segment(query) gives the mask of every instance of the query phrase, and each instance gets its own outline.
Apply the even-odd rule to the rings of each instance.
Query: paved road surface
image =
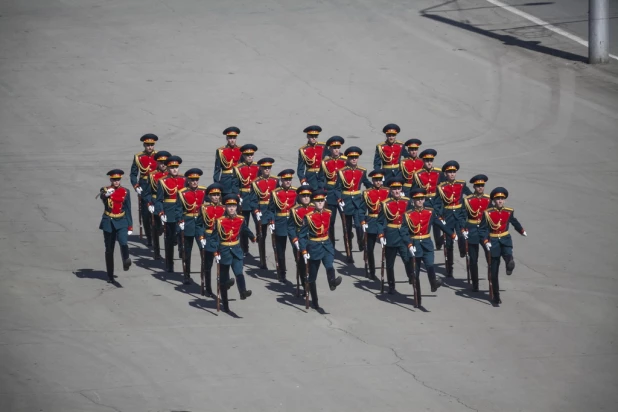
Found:
[[[592,69],[572,56],[586,56],[582,47],[539,31],[522,42],[499,31],[522,24],[513,14],[480,7],[450,22],[421,15],[440,3],[375,0],[275,1],[60,1],[12,0],[0,5],[0,191],[0,411],[353,411],[550,411],[613,410],[618,399],[616,310],[618,302],[615,243],[618,190],[618,107],[616,65]],[[130,272],[119,271],[120,288],[105,284],[100,202],[93,199],[110,168],[128,168],[143,133],[155,132],[162,138],[157,147],[183,156],[183,169],[196,166],[212,171],[213,149],[224,141],[220,131],[231,124],[242,128],[241,141],[259,145],[258,157],[275,156],[277,170],[294,165],[304,126],[318,122],[326,137],[339,133],[366,151],[360,163],[368,167],[383,124],[396,121],[402,128],[401,138],[418,137],[439,152],[437,163],[459,159],[463,178],[482,172],[491,176],[487,189],[504,184],[512,194],[509,201],[530,237],[514,237],[517,268],[512,277],[501,276],[503,306],[497,309],[488,305],[486,293],[470,294],[466,286],[464,260],[456,259],[456,278],[434,295],[423,278],[426,314],[412,307],[411,292],[398,262],[399,296],[379,296],[377,284],[364,280],[362,268],[335,264],[345,281],[331,294],[321,273],[318,285],[326,315],[306,311],[289,286],[276,284],[273,272],[257,272],[253,258],[247,262],[248,284],[255,294],[244,302],[232,291],[234,317],[216,313],[213,300],[200,298],[197,286],[182,287],[180,275],[167,275],[135,235],[130,241],[134,264]],[[484,1],[459,1],[461,9],[488,6]]]

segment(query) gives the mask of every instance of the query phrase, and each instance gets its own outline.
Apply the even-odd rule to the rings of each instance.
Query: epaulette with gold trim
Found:
[[[510,211],[508,212],[513,212],[514,210],[513,208],[505,207],[503,207],[503,210]]]
[[[186,187],[185,187],[181,189],[180,188],[179,193],[181,193],[185,191],[189,189]]]
[[[204,186],[199,186],[198,184],[198,189],[204,190],[207,188]]]

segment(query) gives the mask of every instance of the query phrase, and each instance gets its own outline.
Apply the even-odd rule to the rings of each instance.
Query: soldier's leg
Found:
[[[447,255],[445,264],[446,272],[446,277],[453,277],[453,259],[454,243],[453,239],[449,236],[447,234],[446,238],[446,242],[444,246],[446,250],[446,255]]]
[[[415,263],[413,269],[416,282],[416,286],[418,295],[418,302],[416,302],[419,308],[422,304],[422,294],[421,290],[420,273],[420,269],[423,258],[421,257],[413,257]]]
[[[396,256],[397,256],[398,248],[394,247],[389,247],[388,244],[385,248],[385,263],[388,283],[389,285],[389,289],[388,293],[392,295],[395,291],[395,281],[394,268]]]
[[[507,245],[502,245],[501,249],[503,249],[501,253],[506,265],[506,275],[511,275],[513,271],[515,266],[515,262],[513,258],[512,249],[512,247]]]
[[[214,253],[206,251],[204,253],[204,260],[205,294],[209,297],[213,297],[213,293],[211,285],[212,273],[212,268],[214,260]]]
[[[251,290],[247,290],[245,278],[243,272],[243,260],[233,257],[232,264],[232,270],[235,276],[237,285],[239,292],[241,301],[245,299],[253,294]]]
[[[457,244],[458,242],[458,247],[460,254],[461,259],[466,257],[465,237],[461,234],[461,229],[457,228],[458,239]]]
[[[436,276],[435,272],[434,263],[434,259],[435,253],[432,251],[424,251],[422,259],[427,273],[432,292],[436,292],[438,288],[442,286],[442,280]]]
[[[161,259],[160,237],[161,229],[161,224],[160,220],[155,215],[154,221],[154,225],[152,226],[153,248],[154,255],[154,259],[157,260]]]
[[[361,223],[363,219],[361,215],[361,212],[358,208],[353,216],[354,222],[354,226],[356,233],[358,247],[359,251],[364,251],[364,233],[362,229]]]
[[[116,231],[117,240],[120,246],[121,255],[123,263],[123,270],[128,271],[132,263],[129,256],[128,239],[128,228],[123,228]]]
[[[277,255],[279,266],[279,274],[281,282],[286,282],[286,275],[287,271],[286,269],[285,254],[287,246],[287,236],[279,236],[275,235],[275,241],[276,245]]]
[[[112,283],[114,279],[114,248],[116,240],[115,233],[111,232],[104,232],[105,256],[106,267],[108,278],[108,283]]]
[[[409,281],[409,284],[412,284],[412,277],[413,275],[412,270],[412,266],[411,262],[409,258],[409,253],[407,247],[407,245],[403,244],[398,247],[398,252],[397,252],[401,259],[403,264],[404,264],[404,268]]]
[[[268,232],[268,224],[260,224],[261,228],[261,236],[258,244],[259,248],[260,260],[261,264],[260,265],[260,269],[269,269],[267,268],[266,259],[266,235]]]
[[[351,254],[352,251],[353,227],[353,215],[349,215],[345,214],[346,227],[347,231],[348,246]]]
[[[493,240],[492,244],[491,253],[491,274],[493,294],[493,303],[497,304],[501,303],[499,285],[499,272],[501,253],[500,241]]]
[[[333,265],[334,261],[334,255],[327,252],[323,255],[322,262],[326,270],[329,286],[331,291],[333,291],[341,284],[342,280],[341,276],[336,276],[335,270]]]
[[[441,250],[444,244],[444,238],[443,233],[440,227],[434,224],[433,227],[433,232],[435,247],[436,250]]]
[[[312,305],[314,309],[319,309],[317,290],[316,284],[317,276],[320,264],[320,260],[309,260],[309,278],[308,280],[310,291],[312,301]]]
[[[296,262],[297,266],[297,270],[299,275],[299,281],[302,288],[305,289],[306,273],[307,266],[303,257],[301,255],[300,257]]]
[[[184,236],[184,248],[185,246],[184,255],[185,259],[184,270],[184,277],[183,284],[191,284],[191,263],[192,259],[191,259],[193,244],[194,236]]]
[[[148,209],[148,203],[142,197],[142,209],[141,207],[142,214],[142,218],[144,230],[147,240],[147,245],[148,247],[152,246],[152,234],[151,219],[151,215]]]
[[[478,262],[479,248],[479,244],[474,244],[470,243],[468,244],[469,258],[469,268],[472,281],[472,287],[473,291],[478,291]]]
[[[231,280],[229,276],[230,265],[220,264],[220,276],[219,281],[220,287],[221,301],[223,308],[223,312],[229,312],[228,293],[229,285]]]
[[[375,263],[375,259],[374,252],[377,239],[377,234],[373,234],[367,233],[367,254],[369,270],[369,279],[376,279],[375,274],[376,270]]]
[[[165,234],[164,238],[165,248],[165,253],[166,271],[170,273],[174,271],[173,252],[174,248],[175,230],[175,224],[169,222],[164,224],[164,228]]]
[[[338,210],[338,206],[336,205],[327,205],[328,208],[331,212],[329,231],[329,236],[332,244],[335,246],[335,226],[337,218]]]

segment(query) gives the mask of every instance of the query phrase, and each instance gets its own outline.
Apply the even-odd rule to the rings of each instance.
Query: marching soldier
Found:
[[[259,237],[260,231],[258,227],[258,221],[257,217],[253,212],[257,206],[254,203],[252,192],[252,184],[257,178],[260,172],[260,166],[255,162],[253,162],[254,153],[258,150],[256,145],[251,144],[245,144],[240,149],[243,161],[234,167],[234,193],[239,193],[240,197],[239,210],[244,218],[248,227],[250,215],[253,217],[254,224]],[[241,247],[245,256],[248,252],[248,239],[243,233],[241,236]]]
[[[292,179],[294,172],[292,169],[285,169],[278,174],[281,182],[280,186],[272,192],[269,205],[270,225],[270,232],[275,238],[275,258],[277,262],[278,276],[280,282],[286,283],[286,263],[285,258],[286,244],[288,232],[288,226],[289,210],[293,207],[296,202],[296,192],[297,188],[291,185]],[[295,245],[292,252],[296,255]]]
[[[270,158],[264,158],[257,161],[260,168],[260,175],[252,184],[253,195],[251,204],[254,206],[254,214],[259,222],[258,229],[258,244],[260,259],[260,269],[267,270],[266,259],[266,233],[269,223],[275,220],[269,210],[269,206],[271,194],[278,185],[278,179],[270,176],[274,159]]]
[[[401,156],[405,155],[403,149],[403,143],[395,138],[400,131],[400,127],[395,124],[388,124],[383,128],[383,132],[386,136],[385,141],[378,144],[376,146],[373,165],[373,169],[384,169],[386,179],[394,176],[398,174],[399,164]]]
[[[234,193],[234,168],[239,162],[241,155],[241,149],[236,145],[237,137],[240,133],[240,129],[233,126],[225,129],[223,132],[227,140],[227,144],[217,149],[216,154],[213,178],[213,181],[219,183],[223,186],[223,195]]]
[[[323,157],[327,154],[326,151],[325,143],[317,141],[318,135],[322,130],[321,126],[313,125],[305,128],[303,131],[307,136],[307,144],[301,147],[299,151],[297,169],[297,174],[301,185],[309,185],[314,190],[318,188],[318,175]]]
[[[399,254],[404,264],[407,276],[410,280],[412,276],[411,264],[408,254],[408,245],[407,230],[402,225],[409,199],[403,195],[402,191],[403,181],[402,177],[394,177],[389,179],[386,183],[390,189],[390,193],[388,198],[382,202],[377,222],[378,232],[378,237],[384,250],[386,271],[389,287],[388,294],[395,294],[395,282],[394,267],[397,254]]]
[[[200,237],[200,243],[204,252],[204,258],[205,296],[213,298],[215,297],[212,290],[211,283],[211,276],[212,266],[214,259],[214,254],[217,250],[217,245],[214,237],[213,232],[217,219],[224,215],[225,211],[225,207],[221,200],[221,192],[223,188],[219,183],[214,183],[207,187],[206,192],[208,197],[201,206],[201,211],[200,215],[202,221],[200,225],[204,230]]]
[[[216,262],[220,265],[220,285],[220,289],[224,312],[229,312],[229,308],[227,292],[234,282],[229,277],[230,267],[236,279],[241,301],[252,295],[252,291],[246,289],[245,279],[243,273],[243,253],[239,245],[241,233],[246,233],[253,243],[257,240],[254,235],[245,223],[243,218],[236,213],[239,200],[238,194],[230,194],[224,197],[225,210],[225,214],[216,221],[213,236],[214,242],[217,251],[214,254]]]
[[[334,193],[345,219],[344,228],[348,230],[343,240],[347,243],[346,252],[350,252],[348,256],[348,263],[353,263],[353,259],[351,254],[352,224],[356,229],[358,247],[360,251],[364,250],[361,222],[364,221],[365,208],[363,196],[361,194],[361,183],[367,188],[373,187],[367,176],[367,172],[365,168],[358,166],[358,161],[362,151],[359,147],[351,146],[344,152],[347,159],[347,165],[338,171],[338,175],[337,182],[335,186]]]
[[[147,205],[148,211],[150,215],[149,217],[151,224],[151,232],[153,240],[154,257],[155,261],[161,259],[159,238],[163,230],[160,219],[155,218],[155,203],[157,195],[158,181],[168,174],[166,162],[171,155],[168,151],[160,151],[155,154],[155,159],[157,162],[157,169],[150,172],[148,180],[149,184],[145,186],[142,194],[142,198]]]
[[[424,165],[423,159],[418,156],[418,152],[419,148],[422,143],[420,139],[410,139],[405,142],[405,146],[408,150],[408,157],[402,157],[399,166],[399,172],[404,180],[403,191],[405,196],[409,197],[410,190],[414,184],[414,177],[415,173],[422,169]]]
[[[478,268],[479,246],[482,240],[479,233],[479,227],[484,213],[491,203],[490,196],[484,193],[485,185],[488,180],[486,175],[480,174],[471,178],[470,182],[474,188],[474,193],[469,195],[464,198],[464,203],[467,220],[463,234],[466,242],[469,255],[469,268],[472,280],[473,291],[477,292],[479,290],[478,285]],[[482,250],[487,258],[487,253],[485,249]]]
[[[148,214],[147,204],[142,197],[143,190],[148,184],[149,173],[157,168],[157,162],[154,157],[156,153],[154,149],[155,142],[159,140],[155,134],[145,134],[140,139],[143,144],[144,150],[135,155],[132,163],[130,175],[130,181],[138,196],[138,201],[140,217],[140,238],[141,236],[141,225],[143,220],[144,229],[147,239],[147,246],[152,246],[151,229],[151,223]]]
[[[363,197],[365,204],[366,213],[362,225],[366,238],[366,251],[368,263],[368,273],[365,275],[370,279],[375,280],[375,263],[374,250],[378,234],[379,234],[377,220],[379,214],[381,203],[388,198],[390,192],[388,188],[383,187],[384,170],[379,169],[371,172],[368,176],[372,179],[373,187],[365,190],[363,193]]]
[[[180,213],[178,217],[178,225],[180,229],[183,254],[183,263],[184,279],[183,283],[186,285],[191,284],[191,256],[194,238],[198,246],[198,250],[202,248],[200,240],[204,231],[203,221],[200,217],[201,207],[204,202],[206,195],[206,188],[203,186],[199,186],[199,179],[203,174],[203,170],[196,168],[192,168],[185,172],[185,177],[188,185],[178,191],[177,202],[177,209]]]
[[[515,266],[515,262],[513,258],[513,245],[511,236],[508,230],[511,223],[522,236],[527,236],[526,232],[520,223],[514,216],[514,210],[504,206],[505,202],[509,195],[507,190],[502,187],[498,187],[491,191],[490,197],[493,203],[493,207],[488,208],[484,213],[479,229],[485,246],[490,253],[491,281],[492,285],[493,299],[492,303],[496,306],[502,303],[500,298],[498,274],[499,275],[500,257],[504,258],[506,265],[506,274],[511,275]]]
[[[313,192],[312,197],[315,209],[305,215],[303,224],[299,233],[299,244],[302,251],[302,258],[305,263],[309,265],[309,277],[308,281],[312,300],[312,305],[314,309],[319,310],[318,298],[316,285],[317,275],[321,262],[326,269],[330,290],[333,291],[341,284],[342,280],[341,276],[335,276],[335,270],[333,266],[334,258],[334,248],[328,237],[331,211],[325,208],[326,190],[320,189]]]
[[[437,151],[433,149],[427,149],[422,151],[419,157],[424,161],[423,169],[415,173],[413,187],[425,189],[426,193],[425,202],[425,206],[434,210],[439,217],[442,213],[440,200],[437,196],[437,185],[443,181],[443,175],[441,169],[433,167],[434,160],[437,155]],[[438,251],[442,248],[444,241],[439,225],[433,225],[435,246]],[[414,207],[410,203],[409,208]]]
[[[185,178],[179,175],[179,166],[183,160],[178,156],[170,156],[167,160],[168,175],[160,179],[157,190],[157,196],[155,204],[155,212],[159,217],[164,226],[165,240],[165,248],[166,270],[170,273],[174,271],[173,252],[175,242],[177,242],[177,220],[181,213],[178,209],[176,201],[178,193],[185,185]]]
[[[463,197],[472,193],[466,184],[464,180],[456,180],[456,174],[460,167],[457,161],[451,160],[444,164],[442,170],[446,178],[443,182],[438,185],[437,190],[439,196],[435,199],[441,203],[440,208],[442,212],[441,218],[446,222],[446,226],[452,231],[459,233],[464,229],[466,217],[463,207]],[[446,238],[446,246],[445,244],[447,258],[446,265],[446,277],[453,277],[453,254],[454,244],[450,238]],[[461,258],[466,257],[465,248],[465,238],[459,238],[458,246]]]
[[[347,157],[341,154],[341,147],[346,141],[340,136],[333,136],[327,140],[326,145],[329,149],[330,155],[325,157],[322,163],[318,177],[319,187],[325,189],[327,193],[327,207],[331,212],[330,230],[329,235],[331,241],[335,246],[335,223],[337,215],[338,205],[338,199],[334,192],[339,170],[346,166]]]
[[[100,195],[105,209],[99,227],[103,232],[105,245],[105,258],[108,277],[108,283],[114,282],[114,252],[116,240],[119,243],[123,262],[123,268],[126,272],[131,265],[131,259],[129,258],[128,239],[128,235],[132,235],[132,220],[131,211],[130,192],[125,188],[120,185],[120,180],[124,173],[121,169],[113,169],[106,174],[110,177],[110,186],[100,188]]]
[[[315,206],[311,202],[311,195],[313,191],[305,185],[298,188],[297,191],[297,204],[290,209],[290,217],[288,220],[288,236],[291,243],[295,245],[297,251],[300,251],[298,236],[304,221],[304,217],[310,212],[314,210]],[[306,272],[305,261],[299,256],[295,256],[297,265],[298,277],[303,288],[305,290]]]
[[[424,263],[432,293],[436,291],[442,285],[442,280],[436,277],[434,266],[434,247],[430,237],[431,228],[435,225],[439,226],[456,241],[458,238],[456,233],[442,223],[437,214],[430,208],[424,207],[426,193],[425,189],[419,188],[414,188],[410,191],[412,198],[413,208],[405,213],[405,225],[409,235],[408,248],[412,259],[414,259],[414,265],[417,293],[417,299],[416,306],[421,307],[420,264]]]

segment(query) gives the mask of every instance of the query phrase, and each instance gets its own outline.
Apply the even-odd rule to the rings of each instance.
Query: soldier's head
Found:
[[[238,195],[234,194],[229,194],[224,197],[223,201],[226,209],[226,214],[229,216],[236,216],[237,208],[239,201]]]
[[[187,179],[187,186],[192,189],[196,189],[198,186],[199,182],[199,178],[203,175],[203,171],[200,169],[196,168],[192,168],[192,169],[187,170],[184,175]]]
[[[383,186],[384,180],[384,170],[380,169],[376,169],[369,173],[368,178],[369,176],[372,180],[373,185],[377,188],[381,188]]]
[[[310,203],[312,193],[312,189],[307,186],[300,186],[297,190],[297,200],[301,205],[306,206]]]
[[[474,189],[474,193],[477,195],[482,195],[484,192],[485,187],[485,183],[488,181],[488,177],[486,175],[481,174],[477,175],[476,175],[470,179],[470,183],[473,184]]]
[[[437,151],[433,149],[426,149],[420,153],[419,157],[423,159],[424,164],[424,168],[428,170],[432,169],[435,156],[437,156]]]
[[[111,186],[116,189],[120,186],[120,181],[123,175],[124,175],[124,171],[120,169],[112,169],[114,170],[110,170],[107,174],[109,177]]]
[[[504,207],[505,201],[508,197],[509,193],[508,194],[508,190],[503,187],[497,187],[491,191],[490,197],[493,202],[495,207],[499,209],[503,208]]]
[[[155,159],[157,162],[157,168],[159,171],[163,171],[167,170],[166,160],[172,155],[169,152],[165,151],[160,151],[155,155]]]
[[[330,155],[333,157],[339,157],[341,148],[345,141],[341,136],[333,136],[327,140],[326,144],[330,151]]]
[[[455,180],[457,172],[458,171],[460,167],[458,162],[453,160],[450,160],[444,164],[442,168],[443,172],[445,175],[448,182],[452,182]]]
[[[355,167],[358,165],[358,161],[361,154],[362,156],[362,149],[359,149],[361,148],[354,146],[352,146],[347,149],[346,148],[345,154],[347,158],[347,162],[348,166]]]
[[[294,170],[290,169],[286,169],[277,174],[280,179],[280,186],[286,190],[290,188],[292,183],[292,179],[294,174]]]
[[[273,163],[274,163],[274,159],[270,158],[262,158],[257,162],[260,166],[260,168],[261,176],[266,178],[269,177],[271,172]]]
[[[251,144],[244,144],[240,149],[246,163],[250,164],[253,162],[254,154],[257,150],[258,150],[256,145]]]
[[[410,197],[412,198],[414,206],[417,210],[423,208],[425,200],[426,194],[426,190],[422,188],[415,188],[410,190]]]
[[[236,147],[237,137],[240,133],[240,129],[238,127],[232,126],[227,128],[223,131],[223,133],[226,137],[227,142],[228,146],[232,147]]]
[[[175,177],[178,176],[179,172],[179,166],[182,162],[182,159],[178,156],[171,156],[166,160],[166,164],[170,175]]]
[[[217,183],[213,183],[207,187],[206,192],[209,197],[210,201],[214,204],[219,204],[221,201],[221,191],[223,190],[223,186],[221,184]]]
[[[306,127],[302,132],[306,133],[307,139],[307,143],[312,146],[316,144],[317,139],[322,129],[320,126],[316,125]]]
[[[318,189],[314,191],[313,192],[311,198],[317,210],[321,212],[324,208],[327,194],[326,190],[322,189]]]
[[[388,179],[387,184],[390,190],[390,194],[393,198],[398,199],[400,198],[402,193],[403,179],[399,177],[393,177],[393,178]]]
[[[151,154],[154,150],[154,146],[156,141],[158,141],[158,137],[156,135],[152,134],[149,133],[142,136],[139,140],[143,142],[144,150],[147,154]]]
[[[399,132],[400,134],[400,127],[396,124],[387,124],[383,129],[383,133],[384,133],[386,137],[386,141],[388,144],[392,144],[396,141],[396,137]]]
[[[418,153],[420,145],[422,144],[421,140],[412,138],[413,139],[410,139],[405,142],[405,146],[407,147],[409,155],[412,159],[416,159],[418,157]]]

